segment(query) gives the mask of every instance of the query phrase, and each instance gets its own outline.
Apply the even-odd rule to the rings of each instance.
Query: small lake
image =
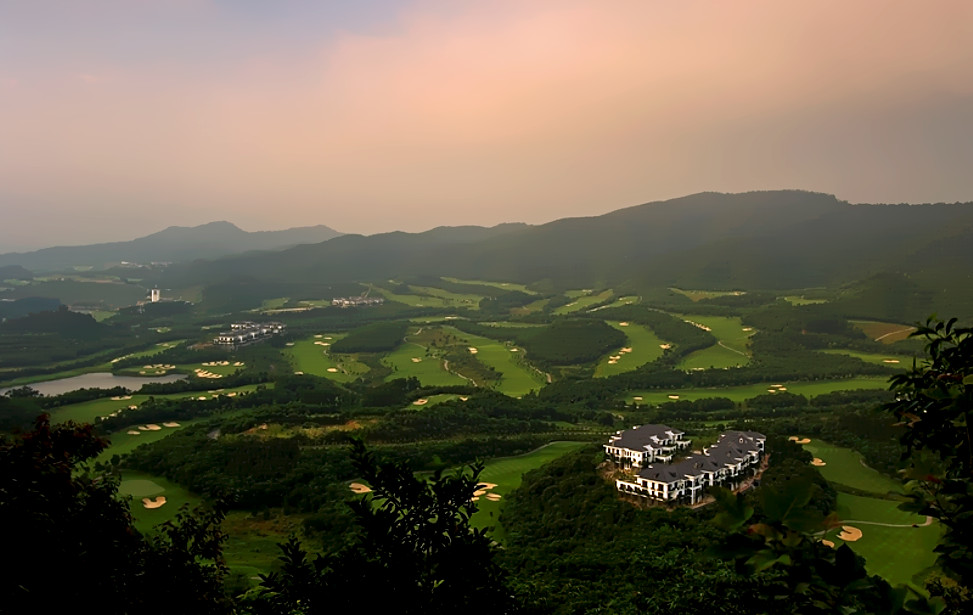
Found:
[[[32,383],[26,385],[44,395],[57,395],[83,388],[92,388],[109,389],[121,386],[136,392],[143,384],[154,383],[169,383],[185,379],[186,375],[178,374],[152,377],[138,376],[121,376],[106,372],[96,372],[73,377]],[[0,388],[0,394],[4,394],[9,390],[19,387]]]

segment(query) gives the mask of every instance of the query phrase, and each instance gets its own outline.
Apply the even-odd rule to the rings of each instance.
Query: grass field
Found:
[[[484,483],[493,483],[498,486],[487,492],[505,496],[520,486],[524,474],[566,454],[580,449],[588,444],[584,442],[557,441],[520,456],[493,459],[487,462],[479,480]],[[503,501],[492,501],[483,496],[477,501],[478,509],[471,519],[473,527],[480,528],[494,526],[493,537],[502,541],[503,531],[499,524],[500,513]]]
[[[624,397],[628,403],[635,402],[649,404],[660,404],[671,400],[668,395],[678,395],[679,400],[695,400],[714,397],[725,397],[737,402],[740,402],[758,395],[767,394],[771,384],[783,384],[788,392],[810,397],[841,390],[870,389],[888,389],[887,377],[858,377],[840,380],[826,380],[806,382],[789,382],[763,383],[721,388],[698,388],[666,390],[634,391]],[[642,400],[632,400],[636,396],[642,397]]]
[[[668,290],[685,296],[695,302],[704,299],[714,298],[724,296],[733,295],[735,296],[745,294],[741,291],[725,291],[703,290],[690,290],[671,287]]]
[[[872,353],[867,353],[844,349],[829,349],[818,351],[827,354],[846,355],[861,359],[863,361],[874,364],[882,365],[893,368],[899,368],[906,369],[911,367],[912,363],[912,358],[902,355],[887,355]]]
[[[829,481],[849,486],[860,490],[882,495],[890,492],[901,492],[902,487],[899,482],[872,469],[863,465],[862,456],[856,451],[847,448],[835,446],[819,440],[812,440],[811,444],[807,444],[803,447],[815,456],[825,461],[827,465],[818,468],[822,475]]]
[[[291,360],[295,371],[300,371],[306,374],[324,377],[340,382],[350,382],[370,371],[368,366],[354,359],[354,355],[334,354],[329,352],[330,344],[345,336],[340,334],[317,334],[321,337],[314,336],[294,342],[294,345],[286,348],[285,353]]]
[[[511,291],[519,291],[524,293],[533,295],[538,293],[527,288],[525,285],[521,284],[506,282],[494,282],[478,280],[466,280],[449,277],[442,277],[441,279],[449,282],[474,285],[489,286]]]
[[[862,538],[848,545],[865,558],[868,571],[881,576],[894,585],[914,583],[916,577],[933,564],[935,557],[933,551],[941,535],[941,528],[936,524],[924,526],[925,517],[897,509],[900,502],[838,492],[837,513],[847,524],[862,530]],[[827,480],[877,494],[900,491],[901,487],[897,481],[863,465],[860,454],[853,450],[835,446],[818,439],[803,447],[827,464],[818,468]],[[829,531],[827,538],[838,544],[842,543],[837,537],[840,529]],[[886,524],[900,527],[888,527],[872,524]]]
[[[606,377],[633,370],[662,356],[663,350],[660,346],[666,342],[656,336],[652,330],[644,326],[632,323],[625,327],[621,327],[618,322],[608,322],[609,325],[624,333],[627,339],[626,347],[631,348],[631,353],[620,353],[617,349],[609,356],[602,359],[597,366],[594,373],[595,377]],[[610,356],[615,356],[619,357],[615,363],[610,363]]]
[[[683,359],[677,366],[681,369],[701,369],[733,367],[746,365],[749,361],[749,338],[754,331],[744,331],[744,326],[740,318],[736,317],[703,316],[687,315],[675,315],[680,318],[709,327],[710,331],[718,340],[716,345],[692,353]]]
[[[587,309],[591,307],[604,302],[612,297],[613,291],[609,289],[597,294],[588,294],[587,291],[569,291],[564,294],[574,300],[569,303],[561,306],[553,310],[553,315],[563,315]]]
[[[876,341],[889,344],[906,339],[915,327],[903,324],[874,321],[851,320],[855,327],[863,331],[867,336]]]
[[[473,347],[477,349],[476,359],[502,375],[499,383],[493,388],[507,395],[515,397],[519,397],[533,390],[537,390],[543,387],[546,382],[545,377],[539,372],[527,366],[521,352],[512,352],[510,347],[499,341],[463,332],[449,327],[449,332],[459,338],[464,340],[468,347]]]
[[[132,405],[139,405],[150,397],[149,395],[135,394],[128,399],[114,400],[110,398],[104,398],[63,406],[51,410],[51,419],[53,423],[72,421],[83,423],[94,423],[98,417],[106,416],[120,409],[126,409]],[[190,397],[204,396],[208,397],[218,393],[215,389],[204,391],[195,391],[173,394],[153,395],[158,399],[182,399]],[[247,393],[255,389],[257,385],[246,385],[239,387],[222,389],[219,394],[224,394],[233,392],[237,394]],[[265,386],[272,386],[271,382]]]
[[[460,307],[477,310],[479,309],[479,303],[484,297],[481,295],[469,293],[470,294],[463,294],[447,291],[439,288],[418,286],[409,286],[415,293],[421,296],[426,296],[437,297],[445,301],[448,307]]]
[[[393,301],[414,307],[433,307],[438,308],[453,307],[451,303],[441,297],[415,294],[400,294],[377,286],[373,289],[380,294],[388,301]]]
[[[591,309],[590,312],[598,311],[604,309],[608,309],[627,306],[628,305],[638,304],[641,299],[639,296],[629,295],[631,296],[623,296],[618,298],[613,302],[609,304]]]
[[[185,504],[195,506],[201,503],[201,498],[162,477],[156,476],[134,471],[123,470],[119,491],[119,495],[129,495],[133,498],[130,506],[135,522],[135,527],[142,532],[147,532],[160,523],[174,519],[181,506]],[[156,509],[146,509],[140,500],[144,497],[154,498],[163,495],[166,499],[166,504]]]
[[[392,373],[386,377],[386,381],[401,378],[416,377],[425,386],[443,386],[468,384],[468,381],[443,369],[443,361],[440,357],[427,354],[427,348],[411,342],[402,343],[396,350],[382,357],[382,363],[386,365],[392,369]],[[419,359],[418,363],[412,359]]]
[[[793,305],[798,306],[828,303],[828,299],[815,299],[807,298],[802,295],[789,295],[782,298]]]

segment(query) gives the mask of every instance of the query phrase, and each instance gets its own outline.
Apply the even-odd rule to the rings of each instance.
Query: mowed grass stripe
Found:
[[[609,289],[602,292],[596,295],[586,295],[578,296],[571,302],[565,305],[560,306],[552,312],[556,315],[563,315],[587,309],[610,299],[613,295],[613,291]],[[569,292],[564,294],[570,296]]]
[[[884,495],[890,492],[902,492],[902,487],[901,483],[864,465],[862,455],[853,449],[836,446],[820,440],[813,439],[810,444],[803,445],[805,449],[815,457],[822,459],[827,465],[818,468],[824,478],[830,481],[875,494]]]
[[[624,397],[628,403],[636,402],[655,405],[672,401],[668,395],[675,395],[680,400],[694,401],[700,399],[723,397],[739,402],[760,395],[768,394],[772,384],[783,384],[788,392],[811,397],[836,391],[863,389],[888,389],[888,377],[879,376],[875,377],[857,377],[848,379],[812,381],[808,382],[794,381],[769,382],[720,388],[693,388],[662,390],[650,390],[632,391]],[[642,400],[634,400],[639,396]]]
[[[633,370],[662,356],[664,351],[661,346],[667,342],[661,340],[650,328],[630,322],[626,327],[621,327],[618,321],[606,323],[625,334],[627,339],[626,347],[631,348],[631,352],[622,354],[618,348],[600,361],[595,370],[595,377],[606,377]],[[618,360],[611,364],[611,356],[619,356]]]
[[[682,360],[677,367],[681,369],[702,369],[732,367],[747,365],[750,357],[749,346],[749,338],[754,332],[745,330],[741,319],[737,317],[701,316],[689,314],[674,314],[679,318],[706,326],[717,340],[715,345],[692,353]]]
[[[468,384],[467,380],[443,369],[443,359],[432,354],[427,354],[427,348],[411,342],[405,342],[395,350],[382,358],[382,362],[392,369],[392,373],[386,377],[386,381],[402,378],[416,377],[425,386],[443,386]]]
[[[501,377],[499,384],[494,388],[507,395],[517,397],[524,395],[533,390],[537,390],[544,386],[545,382],[544,376],[538,372],[524,365],[523,349],[518,348],[518,352],[512,352],[511,348],[500,341],[463,332],[451,327],[447,327],[450,333],[463,340],[469,346],[477,349],[476,359],[500,373]]]
[[[506,496],[520,486],[524,474],[566,454],[583,448],[589,443],[572,441],[556,441],[522,455],[493,459],[487,462],[479,478],[481,483],[493,483],[498,486],[487,492]],[[503,531],[499,524],[500,513],[504,500],[492,501],[483,496],[476,502],[478,509],[471,519],[471,524],[476,528],[494,527],[493,538],[502,541]]]

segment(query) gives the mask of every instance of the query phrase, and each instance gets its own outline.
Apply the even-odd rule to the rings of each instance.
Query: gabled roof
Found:
[[[641,426],[628,430],[622,431],[617,438],[608,444],[612,446],[634,450],[646,450],[647,447],[656,447],[660,445],[661,440],[669,439],[675,436],[684,434],[683,431],[669,427],[665,425],[656,425],[650,424]]]

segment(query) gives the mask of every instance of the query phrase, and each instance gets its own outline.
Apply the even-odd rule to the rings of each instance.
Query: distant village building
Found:
[[[250,321],[231,323],[231,331],[220,332],[213,342],[218,345],[237,347],[266,340],[274,335],[282,334],[286,327],[283,323],[277,322],[258,323]]]
[[[150,292],[150,301],[154,303],[159,302],[161,298],[161,294],[159,288],[153,288]]]
[[[616,487],[621,493],[638,496],[666,503],[685,503],[694,504],[699,501],[709,487],[719,485],[733,489],[754,473],[761,462],[764,453],[766,437],[762,434],[750,431],[729,431],[722,434],[717,443],[699,453],[694,453],[675,463],[670,463],[675,452],[681,448],[688,447],[691,442],[682,439],[683,432],[661,425],[644,425],[630,430],[620,431],[604,446],[608,457],[622,469],[638,469],[632,480],[616,479]]]
[[[382,297],[369,297],[362,295],[364,296],[352,297],[341,297],[332,299],[332,305],[340,307],[352,307],[363,306],[380,305],[384,303],[385,299]]]

